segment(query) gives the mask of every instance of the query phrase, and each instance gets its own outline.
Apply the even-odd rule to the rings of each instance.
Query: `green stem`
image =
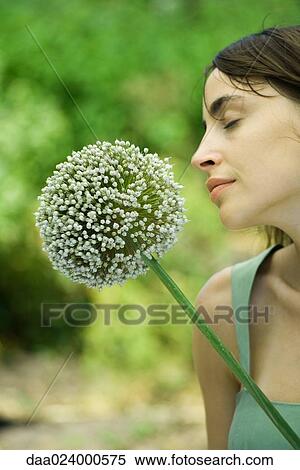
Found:
[[[158,276],[181,307],[183,308],[190,318],[207,338],[214,348],[225,361],[229,368],[245,387],[269,417],[277,428],[292,446],[295,449],[300,449],[300,438],[289,425],[258,386],[256,384],[251,377],[235,358],[232,354],[223,344],[212,328],[208,326],[204,320],[176,284],[159,263],[151,254],[151,260],[143,254],[141,254],[143,260]]]

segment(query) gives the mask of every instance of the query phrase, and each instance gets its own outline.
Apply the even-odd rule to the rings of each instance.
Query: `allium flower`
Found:
[[[89,145],[67,157],[67,161],[57,165],[53,175],[47,179],[47,183],[39,197],[40,205],[36,213],[36,222],[43,240],[43,250],[46,251],[55,269],[59,270],[73,281],[100,288],[116,284],[123,285],[128,278],[135,278],[144,273],[151,267],[177,301],[223,359],[229,368],[248,391],[295,449],[300,449],[300,438],[282,416],[249,375],[193,306],[151,253],[161,256],[175,243],[177,234],[188,219],[184,215],[183,198],[179,196],[178,191],[183,186],[174,182],[168,158],[161,160],[156,153],[152,154],[145,147],[144,152],[128,142],[116,140],[114,145],[108,142],[98,142],[94,145]]]
[[[173,181],[172,165],[168,163],[169,157],[161,160],[156,153],[152,154],[145,147],[143,152],[128,141],[116,140],[114,145],[108,142],[97,141],[95,145],[89,145],[67,157],[67,161],[57,165],[53,175],[48,178],[39,198],[40,205],[35,215],[43,242],[43,250],[46,251],[55,269],[59,270],[73,281],[83,283],[90,287],[100,288],[116,284],[123,285],[128,278],[135,278],[145,273],[149,269],[141,257],[141,250],[148,258],[154,252],[160,257],[176,242],[178,233],[187,219],[184,213],[184,198],[179,196],[179,190],[183,186]]]

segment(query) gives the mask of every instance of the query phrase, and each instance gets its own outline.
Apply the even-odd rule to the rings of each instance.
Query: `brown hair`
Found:
[[[207,109],[204,90],[206,81],[212,71],[216,68],[227,75],[234,86],[239,89],[238,83],[245,85],[259,96],[266,96],[259,93],[252,85],[269,83],[277,92],[300,105],[300,25],[293,26],[281,27],[274,26],[242,38],[222,49],[205,69],[204,76],[203,97]],[[266,238],[266,247],[279,243],[285,246],[290,244],[294,241],[283,231],[277,227],[264,225],[256,228],[257,234],[263,234]]]

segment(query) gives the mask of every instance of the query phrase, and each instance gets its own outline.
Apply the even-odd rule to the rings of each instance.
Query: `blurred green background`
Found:
[[[277,24],[283,26],[296,23],[300,15],[299,0],[261,0],[246,1],[210,0],[80,0],[65,2],[54,0],[49,2],[16,0],[12,2],[0,1],[1,29],[0,65],[1,125],[0,192],[0,448],[62,448],[121,448],[200,449],[206,447],[205,422],[202,398],[193,367],[191,349],[191,327],[190,323],[155,325],[123,325],[115,316],[110,326],[104,325],[102,314],[89,327],[73,328],[59,318],[50,328],[41,328],[41,307],[43,303],[69,302],[132,303],[143,305],[175,303],[153,272],[119,287],[112,287],[99,291],[71,282],[53,268],[42,249],[33,214],[37,207],[37,197],[56,164],[65,160],[72,151],[99,140],[123,139],[163,156],[171,156],[176,180],[182,183],[189,221],[174,247],[163,257],[162,264],[193,303],[201,287],[211,274],[243,257],[256,238],[247,231],[229,233],[221,224],[216,206],[211,203],[204,184],[206,177],[188,164],[202,137],[201,118],[203,70],[220,49],[243,36]]]

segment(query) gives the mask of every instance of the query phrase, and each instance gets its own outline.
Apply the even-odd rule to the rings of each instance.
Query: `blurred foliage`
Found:
[[[264,27],[293,24],[299,16],[300,9],[298,0],[255,0],[251,2],[226,0],[116,0],[112,1],[86,0],[40,2],[16,0],[12,3],[0,1],[2,25],[0,40],[0,92],[1,98],[0,229],[0,324],[2,349],[23,348],[32,351],[55,348],[75,349],[81,352],[84,363],[93,369],[100,363],[125,371],[148,370],[165,360],[191,366],[191,328],[189,324],[142,325],[126,326],[115,318],[112,326],[104,326],[99,314],[96,322],[87,328],[71,328],[61,318],[53,323],[53,328],[41,328],[41,304],[47,302],[141,303],[145,308],[152,303],[172,303],[173,299],[152,272],[123,286],[98,291],[74,284],[54,270],[42,250],[33,215],[37,205],[37,196],[57,163],[63,161],[72,151],[98,140],[124,139],[156,152],[161,156],[172,156],[176,178],[183,183],[189,222],[175,245],[161,262],[192,302],[203,283],[217,269],[230,262],[224,229],[204,187],[205,175],[201,175],[190,167],[189,162],[202,136],[201,121],[203,70],[217,52],[231,42]]]

